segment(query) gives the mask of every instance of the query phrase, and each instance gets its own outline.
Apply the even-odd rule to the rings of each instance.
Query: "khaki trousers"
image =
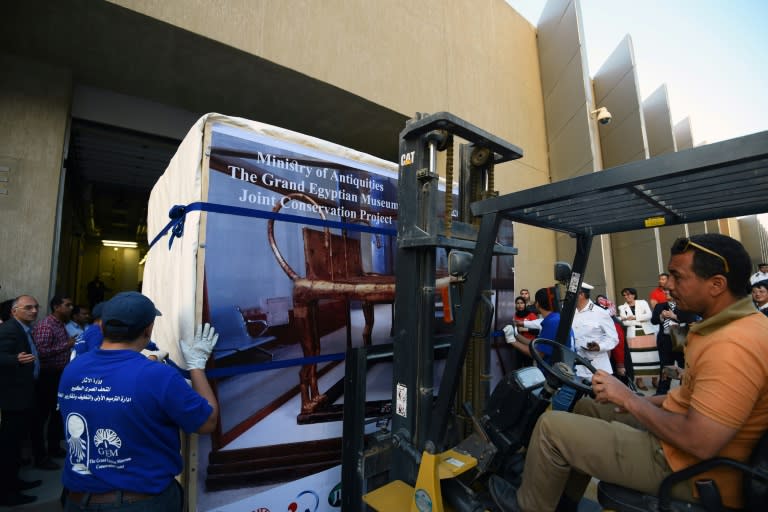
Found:
[[[539,512],[554,511],[563,493],[574,502],[579,502],[592,477],[655,495],[663,478],[671,473],[658,440],[651,434],[641,429],[632,416],[626,413],[616,413],[614,404],[599,404],[590,399],[585,398],[578,401],[573,413],[549,411],[542,415],[535,426],[527,452],[521,487],[517,493],[517,501],[524,512]],[[690,487],[684,483],[674,488],[673,495],[678,498],[692,499]]]

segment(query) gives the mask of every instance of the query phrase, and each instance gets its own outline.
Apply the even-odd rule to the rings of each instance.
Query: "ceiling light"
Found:
[[[107,247],[126,248],[137,248],[137,242],[126,241],[106,240],[102,240],[102,244]]]

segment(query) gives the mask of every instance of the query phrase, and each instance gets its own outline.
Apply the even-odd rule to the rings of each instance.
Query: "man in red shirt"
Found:
[[[651,291],[649,298],[649,303],[651,310],[659,303],[663,303],[667,301],[665,290],[667,286],[667,282],[669,277],[669,273],[663,272],[658,275],[658,287]]]
[[[57,393],[60,378],[64,368],[70,359],[71,351],[75,341],[67,332],[65,325],[70,320],[73,307],[73,302],[69,295],[55,295],[50,302],[51,313],[37,324],[32,331],[33,340],[39,353],[40,373],[36,385],[36,418],[33,426],[32,435],[35,465],[39,469],[53,470],[61,468],[51,457],[65,457],[66,451],[61,448],[60,442],[63,438],[63,426],[61,417],[57,410]]]

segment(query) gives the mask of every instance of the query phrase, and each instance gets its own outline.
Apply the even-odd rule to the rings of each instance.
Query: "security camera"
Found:
[[[610,123],[612,119],[611,113],[605,107],[601,107],[591,112],[591,117],[597,119],[598,122],[603,125],[606,125]]]

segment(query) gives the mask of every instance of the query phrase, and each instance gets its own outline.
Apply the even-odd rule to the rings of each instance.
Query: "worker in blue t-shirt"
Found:
[[[72,348],[72,359],[100,346],[103,339],[103,335],[101,325],[101,318],[104,301],[95,305],[91,312],[92,322],[76,339],[74,346]]]
[[[58,390],[59,404],[65,427],[68,452],[62,478],[67,494],[65,508],[66,512],[100,510],[107,506],[112,510],[148,510],[181,511],[183,506],[182,492],[175,478],[182,470],[179,430],[204,434],[212,432],[217,425],[218,403],[203,370],[219,336],[209,325],[199,326],[192,340],[179,342],[190,373],[191,387],[178,371],[166,365],[156,363],[140,354],[150,341],[155,317],[159,314],[151,300],[137,292],[122,292],[103,305],[102,314],[103,339],[101,347],[78,356],[65,367]]]
[[[535,295],[535,304],[542,316],[540,324],[540,332],[538,337],[551,340],[555,340],[560,320],[559,305],[556,296],[554,288],[542,288],[537,291]],[[510,345],[522,353],[531,356],[530,345],[530,340],[518,333],[514,325],[506,325],[503,330],[506,340]],[[552,347],[547,345],[542,344],[538,347],[540,353],[545,361],[549,363],[552,352]],[[574,343],[574,336],[571,329],[567,347],[573,349]]]
[[[78,337],[72,350],[72,359],[89,351],[99,348],[104,337],[102,331],[101,312],[105,302],[101,302],[95,306],[92,313],[93,323],[89,325],[83,333]],[[164,363],[174,368],[181,373],[185,379],[189,379],[189,372],[179,366],[168,357],[168,352],[161,349],[157,346],[155,342],[150,340],[146,347],[140,352],[145,356],[152,360]]]
[[[535,293],[535,303],[542,315],[540,337],[555,341],[560,321],[559,304],[557,300],[554,288],[542,288]],[[577,397],[577,391],[570,386],[564,385],[553,395],[552,404],[554,410],[570,410]],[[508,325],[503,329],[508,343],[521,352],[530,356],[531,352],[529,341],[517,332],[513,325]],[[550,364],[553,350],[551,345],[539,344],[537,348],[544,361]],[[574,350],[574,334],[571,328],[569,336],[567,348]]]

